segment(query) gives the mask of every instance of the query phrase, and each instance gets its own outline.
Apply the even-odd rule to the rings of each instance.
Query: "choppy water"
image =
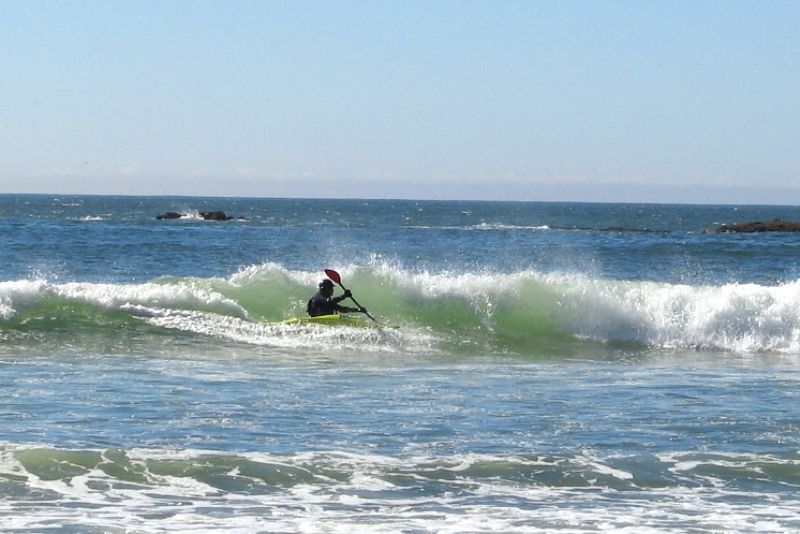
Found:
[[[800,237],[793,234],[711,234],[703,230],[743,220],[800,219],[800,208],[529,203],[3,196],[0,203],[0,525],[2,532],[790,532],[800,530],[800,401]],[[336,269],[352,293],[375,317],[399,330],[275,324],[302,311],[326,267]],[[243,220],[204,222],[197,213],[218,209]],[[187,214],[179,220],[155,220],[169,210]]]

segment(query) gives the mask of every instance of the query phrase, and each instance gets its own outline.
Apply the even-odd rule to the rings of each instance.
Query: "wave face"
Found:
[[[10,342],[32,345],[51,336],[57,338],[80,337],[74,343],[101,344],[120,331],[162,343],[167,336],[198,335],[197,343],[234,342],[265,347],[314,348],[321,344],[358,343],[380,350],[492,352],[540,356],[567,351],[570,347],[621,344],[651,348],[677,348],[745,352],[798,352],[800,348],[800,281],[770,286],[749,283],[703,286],[657,282],[598,279],[576,274],[539,273],[532,271],[504,274],[411,272],[384,265],[369,267],[346,266],[339,271],[359,302],[383,323],[402,327],[396,332],[271,324],[292,316],[301,316],[320,273],[290,270],[274,263],[247,268],[225,279],[209,278],[163,277],[144,283],[127,284],[82,282],[60,283],[20,280],[0,283],[0,310],[6,351]]]

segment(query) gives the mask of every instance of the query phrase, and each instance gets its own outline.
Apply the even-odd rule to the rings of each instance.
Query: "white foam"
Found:
[[[160,476],[147,470],[148,462],[182,461],[201,470],[207,456],[236,458],[222,451],[131,450],[125,456],[146,477],[142,482],[119,481],[98,467],[56,480],[44,480],[26,471],[6,446],[0,450],[0,473],[48,497],[42,500],[15,501],[14,513],[0,513],[0,529],[38,531],[59,523],[67,529],[106,529],[151,533],[227,531],[234,534],[259,531],[330,532],[534,532],[673,532],[691,524],[697,531],[781,532],[800,521],[796,501],[783,494],[750,493],[723,485],[676,485],[638,489],[632,485],[624,493],[599,485],[552,484],[469,472],[465,467],[485,463],[564,469],[579,474],[584,467],[630,482],[629,475],[596,456],[523,459],[501,455],[474,455],[395,457],[334,451],[305,452],[291,455],[241,452],[240,457],[271,465],[303,470],[311,475],[306,482],[284,482],[288,487],[269,487],[263,480],[253,479],[256,491],[227,491],[197,479],[196,469]],[[738,458],[721,457],[713,461],[738,462]],[[669,462],[694,453],[677,453]],[[0,503],[0,511],[11,512],[6,503]],[[391,481],[398,478],[407,481],[401,486]],[[454,476],[437,475],[444,469]],[[333,479],[324,474],[338,473]]]
[[[235,315],[246,317],[248,313],[238,303],[211,289],[190,281],[171,285],[151,283],[122,285],[116,284],[81,283],[69,283],[52,287],[51,291],[62,298],[90,303],[111,311],[125,311],[148,310],[150,314],[154,310],[187,307],[211,307]]]
[[[0,320],[6,320],[18,313],[20,309],[30,306],[40,302],[45,292],[49,286],[46,282],[38,280],[33,281],[23,280],[18,281],[10,281],[0,282]]]
[[[771,287],[752,284],[732,284],[721,286],[693,286],[676,284],[598,280],[574,278],[567,283],[555,280],[547,286],[558,303],[550,311],[563,329],[588,338],[602,340],[632,341],[663,347],[694,347],[746,352],[765,351],[800,352],[800,282]]]
[[[305,324],[290,324],[254,322],[234,317],[196,311],[162,310],[159,314],[151,313],[147,320],[151,325],[253,345],[285,349],[312,349],[312,352],[329,356],[337,354],[343,355],[372,352],[393,354],[401,351],[405,354],[422,353],[429,351],[432,344],[430,335],[422,331],[407,329],[387,329]]]

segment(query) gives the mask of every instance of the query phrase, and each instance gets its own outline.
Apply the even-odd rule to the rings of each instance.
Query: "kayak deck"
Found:
[[[326,315],[311,317],[309,316],[289,318],[274,324],[290,325],[297,324],[316,324],[330,326],[345,326],[371,328],[399,328],[394,326],[379,324],[359,318],[342,315],[334,314],[332,315]]]

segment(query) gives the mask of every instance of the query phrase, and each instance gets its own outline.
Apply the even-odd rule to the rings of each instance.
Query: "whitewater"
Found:
[[[777,219],[800,220],[800,208],[768,206],[691,206],[514,202],[467,202],[9,195],[0,197],[0,396],[0,530],[12,532],[786,532],[800,531],[800,406],[797,389],[800,372],[800,238],[793,234],[721,234],[708,231],[727,223]],[[326,268],[338,270],[346,286],[385,328],[282,323],[302,314]],[[222,209],[234,220],[206,221],[198,214]],[[178,220],[157,220],[165,211],[183,214]]]

